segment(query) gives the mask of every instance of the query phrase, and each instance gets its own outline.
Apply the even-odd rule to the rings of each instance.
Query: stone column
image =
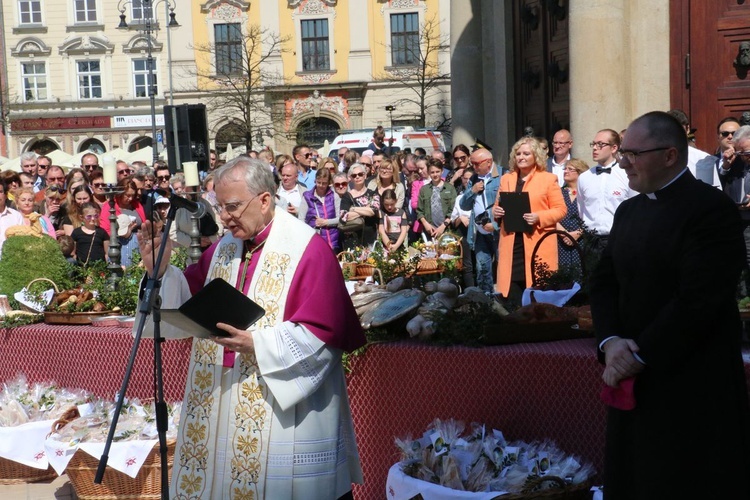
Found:
[[[472,145],[476,136],[484,138],[485,132],[484,123],[482,39],[480,2],[476,0],[453,0],[450,5],[451,85],[451,111],[453,135],[452,140],[453,145],[461,144]]]
[[[588,145],[600,129],[611,128],[618,131],[627,126],[632,117],[631,70],[628,2],[624,0],[569,0],[570,95],[571,117],[571,131],[574,142],[573,149],[575,156],[591,164],[591,151]],[[663,85],[669,86],[667,80]]]

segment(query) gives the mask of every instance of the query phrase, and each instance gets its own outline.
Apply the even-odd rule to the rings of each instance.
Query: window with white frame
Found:
[[[214,24],[214,31],[215,61],[215,70],[217,75],[229,75],[241,73],[243,70],[243,56],[241,23],[228,23],[226,24]]]
[[[76,61],[79,93],[79,99],[97,99],[102,98],[102,87],[100,61],[96,60],[88,61]]]
[[[420,46],[419,33],[419,17],[418,13],[399,13],[390,15],[391,53],[392,66],[407,65],[414,65],[419,63]]]
[[[329,44],[328,19],[308,19],[306,20],[301,20],[301,38],[302,60],[302,71],[330,70],[330,65]]]
[[[146,6],[144,6],[143,0],[130,0],[131,6],[131,18],[136,21],[140,20],[144,20],[146,17]]]
[[[149,64],[148,59],[133,59],[134,97],[150,97],[149,88]],[[150,82],[153,87],[154,96],[158,94],[157,79],[155,61],[152,60],[151,67],[153,70],[153,81]]]
[[[21,62],[21,71],[23,91],[23,98],[25,102],[39,101],[48,99],[46,68],[46,63],[36,61],[32,62]]]
[[[87,23],[96,22],[97,18],[96,9],[96,0],[74,0],[75,20],[76,23]]]
[[[19,0],[18,4],[19,12],[19,18],[20,24],[42,24],[42,15],[41,0]]]

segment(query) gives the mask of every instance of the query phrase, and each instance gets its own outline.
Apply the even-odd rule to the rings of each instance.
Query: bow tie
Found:
[[[595,174],[598,175],[602,173],[605,173],[610,174],[612,170],[612,168],[605,168],[601,166],[596,166],[594,172],[595,170]]]

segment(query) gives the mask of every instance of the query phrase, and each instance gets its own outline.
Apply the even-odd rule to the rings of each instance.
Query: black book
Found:
[[[529,192],[499,192],[499,205],[504,209],[505,213],[503,219],[506,232],[532,232],[533,228],[523,219],[523,215],[531,212]]]
[[[164,322],[183,330],[196,337],[205,338],[212,336],[228,336],[228,333],[215,327],[219,322],[228,324],[238,329],[245,330],[265,315],[265,310],[252,300],[222,279],[214,279],[188,300],[178,309],[167,309],[161,310],[161,317]]]

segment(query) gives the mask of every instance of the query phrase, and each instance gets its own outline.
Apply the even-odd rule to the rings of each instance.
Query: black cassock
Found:
[[[616,213],[610,239],[592,279],[591,306],[599,343],[611,335],[635,339],[646,367],[635,379],[636,409],[632,411],[608,410],[605,480],[605,499],[750,498],[750,414],[741,350],[741,325],[735,294],[746,252],[737,208],[723,192],[697,180],[686,170],[676,181],[656,193],[656,201],[643,194],[622,203]]]

